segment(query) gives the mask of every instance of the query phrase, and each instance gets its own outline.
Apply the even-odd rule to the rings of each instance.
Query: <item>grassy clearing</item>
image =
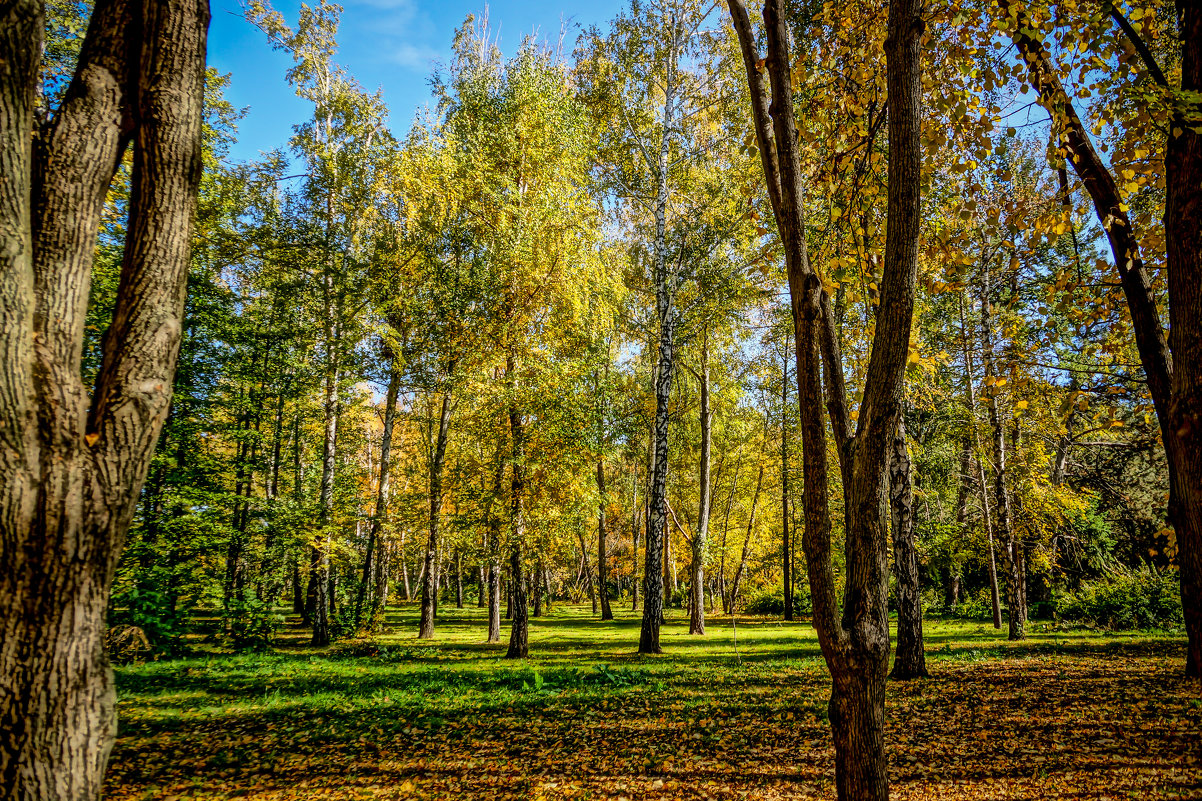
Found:
[[[665,656],[637,658],[638,617],[628,612],[603,625],[582,608],[563,606],[531,624],[531,659],[519,664],[502,659],[505,645],[485,645],[483,610],[443,609],[435,642],[416,641],[416,608],[394,610],[376,656],[355,656],[355,645],[319,652],[303,646],[303,632],[293,631],[275,654],[209,656],[118,669],[120,733],[110,769],[107,798],[246,798],[784,798],[833,797],[833,753],[825,724],[829,677],[809,624],[745,620],[737,624],[737,643],[729,618],[710,619],[705,638],[687,636],[687,620],[670,618],[663,637]],[[1171,634],[1105,635],[1088,631],[1033,631],[1027,643],[1010,644],[988,624],[929,620],[926,641],[932,680],[890,684],[888,722],[894,793],[897,798],[1202,798],[1202,707],[1198,685],[1181,678],[1184,638]]]

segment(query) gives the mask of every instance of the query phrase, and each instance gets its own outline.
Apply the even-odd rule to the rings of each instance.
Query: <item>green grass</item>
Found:
[[[627,611],[602,624],[585,608],[558,605],[552,613],[531,621],[529,660],[505,660],[505,643],[486,645],[484,610],[442,608],[434,641],[416,640],[416,607],[391,610],[375,656],[353,656],[360,646],[336,644],[330,651],[309,648],[302,630],[287,631],[273,654],[211,655],[118,668],[120,734],[109,779],[111,798],[201,797],[473,797],[507,791],[518,797],[635,797],[641,794],[730,797],[771,791],[806,797],[829,791],[831,759],[826,723],[829,677],[810,624],[744,619],[734,628],[727,617],[709,619],[706,637],[690,637],[678,610],[662,629],[663,656],[637,657],[639,617]],[[976,736],[965,721],[992,707],[999,715],[980,721],[1004,752],[1017,732],[1045,719],[1049,738],[1059,730],[1049,712],[1076,717],[1079,726],[1109,718],[1136,731],[1148,720],[1178,719],[1182,731],[1170,730],[1149,753],[1161,754],[1165,765],[1199,756],[1202,746],[1185,747],[1181,737],[1202,732],[1202,710],[1188,705],[1198,695],[1179,679],[1183,637],[1172,633],[1106,634],[1035,627],[1026,643],[1010,643],[987,622],[926,621],[930,681],[890,685],[891,743],[906,742],[912,719],[962,719],[950,728],[955,751]],[[917,764],[895,749],[895,783],[917,793],[932,777],[920,771],[936,766],[933,777],[956,781],[956,762],[947,762],[947,738],[931,732],[913,735],[930,754]],[[1122,759],[1083,745],[1094,779],[1106,776],[1146,794],[1147,781],[1202,794],[1202,780],[1183,785],[1167,767],[1127,776]],[[977,775],[974,780],[1048,782],[1049,772],[1021,767],[1015,775],[1004,758],[995,777]]]

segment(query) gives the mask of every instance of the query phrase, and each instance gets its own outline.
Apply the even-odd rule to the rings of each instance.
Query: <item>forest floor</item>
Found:
[[[273,654],[219,655],[117,668],[119,737],[110,762],[106,799],[124,799],[627,798],[834,798],[833,748],[825,715],[830,680],[809,624],[745,619],[737,622],[737,653],[730,618],[710,618],[705,637],[690,637],[678,610],[663,631],[664,656],[637,658],[638,616],[627,611],[602,624],[585,608],[557,605],[553,613],[531,620],[529,661],[504,661],[505,644],[484,645],[484,610],[443,608],[434,642],[416,640],[416,606],[391,611],[378,653],[362,640],[318,652],[305,646],[303,631],[291,629]],[[930,679],[888,684],[887,737],[894,799],[1202,798],[1202,686],[1183,677],[1184,635],[1107,634],[1035,624],[1027,642],[1011,644],[987,623],[928,620],[925,629]]]

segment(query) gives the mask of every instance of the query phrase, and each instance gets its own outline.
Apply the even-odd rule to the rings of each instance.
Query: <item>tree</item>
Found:
[[[0,392],[0,586],[3,634],[0,656],[0,782],[5,798],[98,798],[115,730],[114,693],[103,642],[109,587],[171,398],[201,165],[201,137],[208,7],[205,2],[166,2],[145,7],[103,0],[94,9],[73,76],[55,112],[36,107],[44,22],[41,2],[13,2],[0,9],[0,174],[5,187],[0,204],[3,267],[0,272],[0,348],[4,355]],[[101,365],[93,387],[83,386],[81,364],[87,296],[101,209],[114,174],[132,143],[133,155],[128,225],[120,280]]]
[[[1006,0],[998,0],[999,28],[1010,35],[1043,105],[1052,117],[1057,149],[1072,167],[1092,201],[1098,221],[1107,236],[1131,318],[1133,332],[1160,427],[1169,470],[1168,516],[1179,546],[1183,600],[1188,638],[1186,675],[1202,677],[1202,455],[1202,371],[1197,358],[1202,349],[1202,289],[1198,288],[1202,265],[1202,240],[1196,222],[1202,199],[1198,176],[1202,171],[1202,105],[1197,94],[1202,88],[1202,15],[1193,3],[1177,3],[1177,30],[1181,51],[1180,86],[1171,87],[1146,43],[1116,5],[1107,4],[1108,14],[1134,46],[1119,58],[1129,62],[1137,59],[1160,88],[1150,99],[1169,121],[1164,150],[1165,207],[1164,218],[1169,296],[1170,334],[1166,337],[1141,249],[1140,234],[1124,195],[1138,190],[1138,182],[1121,188],[1095,147],[1040,36],[1044,25]]]
[[[749,17],[741,0],[730,0],[729,6],[741,44],[751,98],[754,125],[768,189],[784,249],[793,311],[803,451],[805,529],[803,541],[814,608],[814,623],[833,681],[829,713],[836,747],[836,785],[840,799],[887,799],[888,781],[883,735],[884,687],[888,665],[887,550],[880,501],[887,473],[888,442],[898,423],[914,305],[920,213],[921,145],[919,137],[921,16],[918,2],[891,0],[885,44],[889,114],[888,223],[874,339],[854,435],[847,422],[841,363],[834,352],[827,293],[822,279],[809,260],[806,245],[804,197],[792,87],[787,23],[782,2],[768,0],[764,10],[768,57],[761,68]],[[841,620],[836,596],[831,555],[825,420],[822,409],[823,370],[843,482],[847,547],[847,579]],[[770,106],[761,69],[768,73],[772,102]]]

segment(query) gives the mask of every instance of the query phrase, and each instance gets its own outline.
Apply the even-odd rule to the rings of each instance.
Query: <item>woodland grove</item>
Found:
[[[0,0],[0,800],[96,799],[128,792],[153,773],[154,755],[130,762],[130,742],[188,731],[190,706],[163,725],[172,696],[138,695],[154,685],[215,698],[219,716],[237,711],[239,683],[284,664],[300,707],[336,699],[287,743],[305,743],[359,682],[381,682],[365,704],[392,704],[404,681],[421,686],[397,753],[433,753],[384,789],[385,798],[421,795],[413,781],[489,744],[447,722],[461,694],[489,690],[496,728],[520,706],[529,716],[506,736],[527,781],[591,725],[563,722],[611,708],[610,725],[631,724],[618,757],[596,738],[571,753],[610,778],[579,792],[629,797],[628,778],[648,776],[645,792],[677,792],[655,726],[685,730],[691,782],[740,739],[746,757],[772,726],[792,754],[830,749],[831,781],[814,791],[848,801],[910,796],[947,749],[906,727],[936,708],[953,733],[1011,685],[1011,715],[1122,716],[1134,732],[1121,754],[1094,738],[1064,748],[1094,766],[1174,765],[1124,793],[1202,794],[1196,749],[1202,654],[1202,5],[1192,0],[757,1],[635,0],[607,24],[504,43],[485,9],[449,32],[452,56],[433,71],[429,107],[394,110],[338,63],[341,6],[320,0],[289,18],[261,0],[240,7],[262,44],[292,59],[286,80],[311,113],[277,149],[249,162],[229,157],[243,113],[222,95],[240,77],[206,66],[208,0]],[[355,766],[394,764],[370,714],[330,730],[355,733]],[[768,758],[712,769],[727,789],[684,792],[744,797]],[[1055,738],[1000,757],[1046,780]],[[275,723],[252,735],[264,755],[229,760],[281,771]],[[487,771],[443,782],[444,796],[483,797]],[[590,660],[617,647],[622,661],[542,673],[541,658]],[[964,638],[990,644],[985,667],[953,667]],[[680,690],[678,666],[705,676],[701,702]],[[810,793],[804,771],[756,797]],[[532,797],[576,797],[557,781],[520,791]],[[1060,634],[1095,638],[1060,662]],[[980,778],[968,759],[949,763],[949,780]],[[810,637],[815,663],[790,663]],[[1100,772],[1081,794],[1110,794]],[[227,737],[205,728],[193,750]],[[746,682],[780,693],[776,707]]]

